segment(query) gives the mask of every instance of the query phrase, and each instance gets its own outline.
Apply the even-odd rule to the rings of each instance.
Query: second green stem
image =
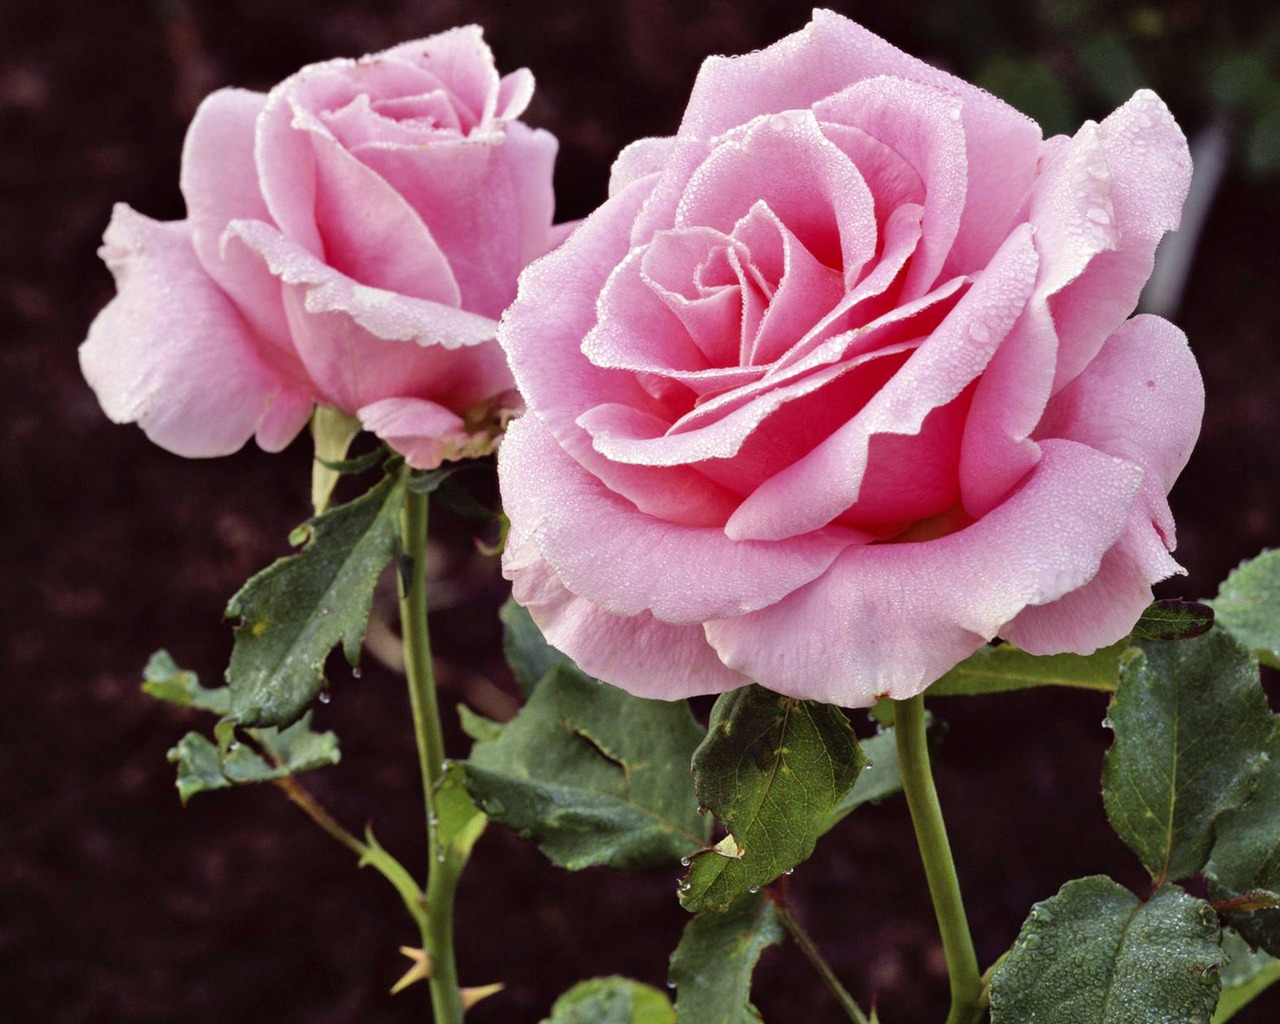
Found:
[[[452,854],[439,837],[438,788],[445,766],[445,751],[437,700],[427,620],[426,570],[428,510],[428,497],[406,489],[402,525],[402,537],[405,560],[400,573],[400,614],[407,676],[426,804],[429,863],[426,887],[426,923],[422,935],[424,949],[431,959],[430,991],[435,1024],[461,1024],[464,1014],[459,987],[453,941],[453,914],[459,866],[448,862]]]
[[[947,834],[931,771],[927,742],[923,694],[895,703],[895,732],[901,777],[939,926],[950,982],[952,1004],[945,1024],[974,1024],[982,1015],[980,1001],[982,983]]]

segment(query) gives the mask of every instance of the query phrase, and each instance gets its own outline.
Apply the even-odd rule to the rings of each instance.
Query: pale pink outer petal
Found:
[[[1035,227],[1041,266],[1036,292],[1019,327],[997,355],[978,388],[966,432],[961,471],[966,510],[979,516],[999,502],[1037,457],[1036,444],[1030,440],[1051,393],[1071,382],[1135,305],[1151,269],[1155,246],[1164,231],[1176,226],[1187,183],[1186,143],[1163,105],[1151,94],[1139,94],[1099,125],[1087,122],[1073,138],[1046,142],[1044,166],[1030,200],[1028,218]]]
[[[405,456],[407,463],[416,469],[435,469],[446,459],[461,450],[469,438],[463,419],[455,413],[433,402],[412,398],[388,398],[358,409],[357,416],[364,428],[388,443],[393,450]]]
[[[1152,535],[1150,518],[1143,509],[1135,507],[1121,539],[1106,553],[1096,576],[1082,587],[1048,604],[1028,607],[1000,630],[1000,635],[1032,654],[1076,653],[1084,655],[1115,642],[1129,633],[1153,596],[1150,582],[1178,572],[1179,568],[1157,540],[1154,546],[1143,542]]]
[[[663,170],[670,155],[675,139],[670,137],[653,137],[639,139],[626,146],[618,155],[612,165],[608,191],[608,195],[612,197],[637,181]]]
[[[448,30],[426,38],[397,45],[374,58],[402,60],[431,73],[444,82],[457,100],[466,106],[477,123],[488,123],[495,115],[502,97],[505,116],[515,117],[525,109],[520,99],[526,104],[533,89],[519,79],[514,79],[504,89],[495,67],[492,51],[484,41],[482,29],[475,24]]]
[[[278,283],[259,262],[241,251],[224,252],[221,239],[228,223],[235,219],[271,221],[260,190],[253,152],[256,120],[266,101],[265,94],[237,89],[221,89],[209,95],[200,105],[188,129],[183,148],[180,182],[187,208],[196,253],[206,271],[229,294],[254,330],[278,349],[282,360],[295,366]]]
[[[1085,208],[1085,214],[1098,209],[1114,223],[1118,247],[1096,254],[1080,274],[1048,300],[1060,339],[1054,390],[1059,390],[1086,367],[1108,337],[1134,311],[1142,288],[1151,274],[1156,246],[1165,233],[1177,228],[1190,183],[1191,165],[1186,139],[1161,99],[1149,90],[1142,90],[1097,126],[1096,133],[1109,181],[1108,206]]]
[[[116,277],[118,295],[96,318],[80,351],[81,369],[107,414],[115,422],[137,422],[155,443],[181,456],[198,457],[230,454],[257,432],[262,447],[276,451],[294,437],[310,416],[313,396],[262,357],[262,345],[226,295],[208,275],[197,258],[187,222],[159,223],[119,204],[104,237],[102,255]]]
[[[527,608],[550,644],[570,656],[583,671],[633,694],[652,699],[676,700],[698,695],[718,693],[749,685],[751,680],[725,667],[707,642],[699,625],[668,625],[646,611],[629,616],[614,616],[567,590],[544,560],[511,557],[515,551],[509,540],[503,571],[513,582],[513,594],[518,602]]]
[[[462,308],[497,319],[515,296],[517,276],[524,265],[549,250],[553,211],[552,172],[558,143],[552,134],[515,123],[507,126],[505,134],[480,141],[454,138],[413,147],[369,145],[358,147],[352,154],[397,191],[425,223],[457,283]]]
[[[1140,315],[1126,322],[1109,337],[1096,358],[1076,380],[1053,398],[1035,435],[1042,438],[1057,437],[1080,441],[1143,466],[1162,495],[1168,493],[1188,460],[1199,433],[1204,407],[1203,381],[1183,331],[1157,316]]]
[[[563,451],[532,412],[510,426],[499,452],[499,468],[504,504],[514,530],[528,536],[568,590],[612,614],[625,616],[647,611],[669,624],[690,624],[765,607],[819,576],[849,543],[853,534],[837,529],[815,532],[784,544],[730,541],[719,528],[675,525],[646,514],[610,490]]]
[[[867,463],[868,445],[873,434],[917,434],[929,413],[955,399],[984,369],[1018,317],[1033,287],[1038,260],[1031,242],[1031,231],[1024,226],[1012,232],[997,257],[941,324],[872,400],[829,438],[756,489],[737,510],[726,525],[726,534],[737,539],[785,539],[824,526],[858,499]]]
[[[962,122],[968,145],[969,188],[960,230],[946,273],[963,273],[983,266],[994,254],[1007,235],[1033,181],[1042,136],[1036,123],[985,91],[906,54],[845,17],[819,9],[808,26],[761,51],[744,56],[707,58],[700,70],[678,134],[683,137],[710,138],[759,115],[787,109],[806,108],[856,82],[883,75],[913,80],[954,94],[960,102]]]
[[[1168,554],[1176,545],[1174,521],[1166,497],[1189,457],[1198,435],[1204,406],[1204,391],[1199,372],[1182,331],[1160,318],[1142,315],[1125,323],[1111,337],[1087,369],[1053,398],[1036,436],[1069,438],[1124,458],[1144,468],[1143,485],[1123,541],[1102,578],[1060,609],[1025,614],[1015,621],[1010,638],[1036,653],[1052,649],[1082,651],[1113,642],[1129,630],[1150,597],[1150,584],[1183,571]]]
[[[1023,487],[983,519],[958,532],[927,542],[871,545],[847,549],[820,578],[767,609],[705,624],[707,636],[725,664],[777,692],[849,706],[867,706],[884,693],[899,700],[919,692],[995,635],[1027,606],[1048,603],[1090,582],[1125,528],[1142,480],[1140,467],[1072,441],[1043,441],[1041,459]]]
[[[645,410],[655,403],[632,374],[598,368],[581,354],[581,342],[595,322],[595,302],[610,272],[629,251],[629,227],[653,182],[642,179],[612,198],[590,216],[561,245],[531,265],[521,274],[517,299],[503,317],[498,334],[525,402],[555,437],[561,448],[611,489],[627,497],[641,510],[677,523],[722,524],[740,499],[688,467],[653,468],[612,463],[594,451],[590,436],[575,420],[594,405],[612,402]]]
[[[365,286],[343,276],[262,222],[235,222],[229,230],[228,245],[244,245],[257,254],[280,280],[295,344],[321,399],[351,414],[380,399],[405,396],[427,398],[461,411],[511,388],[512,382],[501,351],[492,341],[497,326],[491,319],[443,305]]]

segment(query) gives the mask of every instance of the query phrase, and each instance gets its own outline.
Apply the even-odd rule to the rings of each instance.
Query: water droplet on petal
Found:
[[[328,690],[324,690],[319,693],[318,698],[321,704],[329,704],[331,700],[331,695]]]

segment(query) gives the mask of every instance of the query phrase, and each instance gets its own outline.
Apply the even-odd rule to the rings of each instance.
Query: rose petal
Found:
[[[648,611],[667,624],[690,624],[766,606],[820,575],[855,535],[843,530],[819,531],[785,545],[731,541],[717,528],[680,526],[645,514],[610,490],[567,455],[535,416],[526,415],[511,426],[500,451],[499,469],[508,516],[532,536],[539,551],[569,590],[616,616]]]
[[[500,93],[503,99],[504,116],[515,117],[524,110],[518,103],[520,98],[527,100],[525,82],[517,78],[504,89],[496,70],[492,52],[484,41],[482,28],[473,24],[442,32],[425,39],[404,43],[385,51],[379,57],[405,61],[430,73],[446,84],[457,102],[465,107],[473,124],[486,124],[492,120],[498,108]]]
[[[655,402],[632,374],[598,368],[583,356],[579,344],[595,322],[595,300],[610,270],[628,253],[627,229],[652,184],[642,180],[615,196],[584,221],[563,244],[521,274],[518,296],[499,327],[499,339],[513,367],[519,367],[518,387],[527,404],[566,452],[600,479],[607,487],[631,500],[641,510],[678,523],[704,525],[722,524],[740,499],[685,467],[656,470],[610,463],[592,448],[590,435],[574,420],[591,405],[613,401],[632,408],[647,409]]]
[[[747,498],[727,523],[725,532],[736,539],[785,539],[826,525],[857,500],[867,462],[868,443],[875,433],[917,434],[929,412],[954,400],[984,369],[1018,317],[1033,287],[1038,260],[1026,226],[1013,231],[987,270],[892,380],[855,416],[809,454],[777,474]]]
[[[960,120],[961,109],[954,94],[900,78],[879,77],[861,81],[819,102],[813,110],[821,121],[853,125],[891,148],[912,166],[925,188],[921,242],[913,258],[903,288],[903,299],[911,300],[928,292],[935,284],[956,240],[965,209],[968,160],[965,135]]]
[[[778,692],[850,706],[866,706],[883,694],[901,700],[920,691],[992,637],[1027,606],[1046,604],[1080,587],[1096,576],[1104,556],[1123,532],[1142,479],[1139,467],[1077,443],[1057,440],[1043,442],[1043,456],[1024,486],[998,508],[964,530],[926,542],[870,545],[846,549],[821,577],[772,606],[750,614],[705,624],[707,637],[726,665]]]
[[[118,295],[96,318],[80,351],[81,369],[113,422],[137,422],[154,442],[176,454],[192,457],[224,455],[237,450],[257,431],[262,447],[277,451],[296,435],[311,414],[312,398],[306,388],[274,366],[268,350],[201,265],[194,250],[189,223],[158,223],[121,204],[116,206],[101,252],[116,278]]]
[[[806,108],[856,82],[879,76],[892,76],[931,86],[956,96],[967,145],[969,187],[960,228],[945,274],[966,273],[986,264],[1005,239],[1034,179],[1041,137],[1037,124],[987,92],[910,56],[846,18],[829,11],[816,10],[810,25],[764,50],[739,57],[713,57],[704,62],[694,86],[679,134],[708,139],[762,114],[796,108]]]
[[[640,179],[660,172],[664,169],[675,140],[668,138],[643,138],[629,144],[616,157],[612,166],[608,194],[612,197]]]
[[[465,448],[469,438],[464,421],[457,414],[442,406],[426,400],[409,398],[390,398],[363,407],[356,412],[362,426],[389,444],[393,450],[405,456],[407,463],[417,469],[434,469],[448,458],[454,457]]]
[[[1182,571],[1164,549],[1143,510],[1135,507],[1121,539],[1105,554],[1097,575],[1085,585],[1047,604],[1026,608],[1000,630],[1000,635],[1032,654],[1049,654],[1069,652],[1085,655],[1116,642],[1129,633],[1153,597],[1151,583]]]
[[[362,407],[385,398],[407,396],[428,398],[462,411],[512,387],[501,349],[492,343],[497,324],[487,318],[450,307],[364,286],[336,272],[262,222],[234,222],[228,229],[228,247],[242,244],[258,255],[283,286],[284,304],[297,350],[324,401],[352,414]]]
[[[278,283],[262,267],[260,261],[249,258],[242,251],[227,253],[221,248],[221,235],[230,219],[271,220],[260,190],[253,156],[255,123],[266,101],[265,94],[236,89],[221,89],[209,95],[200,105],[187,132],[183,149],[180,182],[187,208],[196,253],[208,274],[231,296],[254,331],[281,350],[282,358],[293,359]]]
[[[497,319],[514,298],[520,268],[549,249],[554,200],[550,181],[558,145],[553,135],[518,124],[508,125],[504,136],[489,141],[455,140],[404,148],[379,145],[355,149],[352,154],[393,187],[418,214],[448,264],[459,291],[461,307]]]
[[[528,609],[549,643],[569,655],[583,671],[639,696],[653,699],[676,700],[698,695],[720,693],[750,684],[751,680],[726,668],[709,645],[699,625],[676,626],[662,622],[646,611],[626,617],[612,615],[567,590],[542,559],[515,569],[504,560],[504,572],[513,582],[513,596]]]
[[[1119,248],[1098,253],[1079,276],[1049,300],[1060,341],[1054,390],[1059,390],[1086,367],[1108,336],[1131,314],[1154,264],[1154,253],[1161,236],[1177,227],[1189,186],[1191,166],[1185,138],[1162,101],[1149,90],[1140,90],[1130,101],[1107,117],[1096,129],[1109,178],[1110,209],[1090,207],[1113,219]]]
[[[675,227],[711,227],[727,233],[758,203],[763,203],[818,261],[843,273],[846,285],[851,287],[876,251],[878,234],[872,197],[863,179],[844,152],[825,137],[812,111],[791,111],[752,122],[730,140],[721,140],[688,181],[675,215]]]
[[[1163,494],[1168,492],[1186,464],[1199,433],[1204,407],[1204,391],[1200,373],[1182,330],[1159,317],[1140,314],[1116,329],[1086,370],[1053,398],[1037,431],[1037,437],[1060,437],[1075,440],[1143,466]]]

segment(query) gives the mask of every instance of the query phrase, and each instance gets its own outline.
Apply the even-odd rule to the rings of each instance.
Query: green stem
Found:
[[[923,696],[919,695],[904,701],[895,702],[895,732],[901,777],[939,926],[950,982],[952,1004],[945,1024],[974,1024],[983,1016],[980,1004],[982,981],[960,891],[954,863],[931,771],[927,743]]]
[[[363,859],[368,853],[368,846],[338,823],[291,775],[274,780],[275,785],[322,829],[358,857]]]
[[[402,517],[402,535],[405,560],[400,576],[400,613],[407,674],[426,805],[429,864],[425,892],[427,914],[422,933],[424,948],[431,959],[430,991],[435,1024],[461,1024],[464,1013],[459,989],[453,943],[453,911],[459,868],[438,835],[439,817],[436,804],[439,783],[444,771],[445,753],[437,700],[427,621],[426,566],[428,511],[427,496],[407,489]]]
[[[847,1015],[856,1024],[869,1024],[869,1020],[836,976],[811,939],[784,903],[775,901],[775,911],[787,930]]]

